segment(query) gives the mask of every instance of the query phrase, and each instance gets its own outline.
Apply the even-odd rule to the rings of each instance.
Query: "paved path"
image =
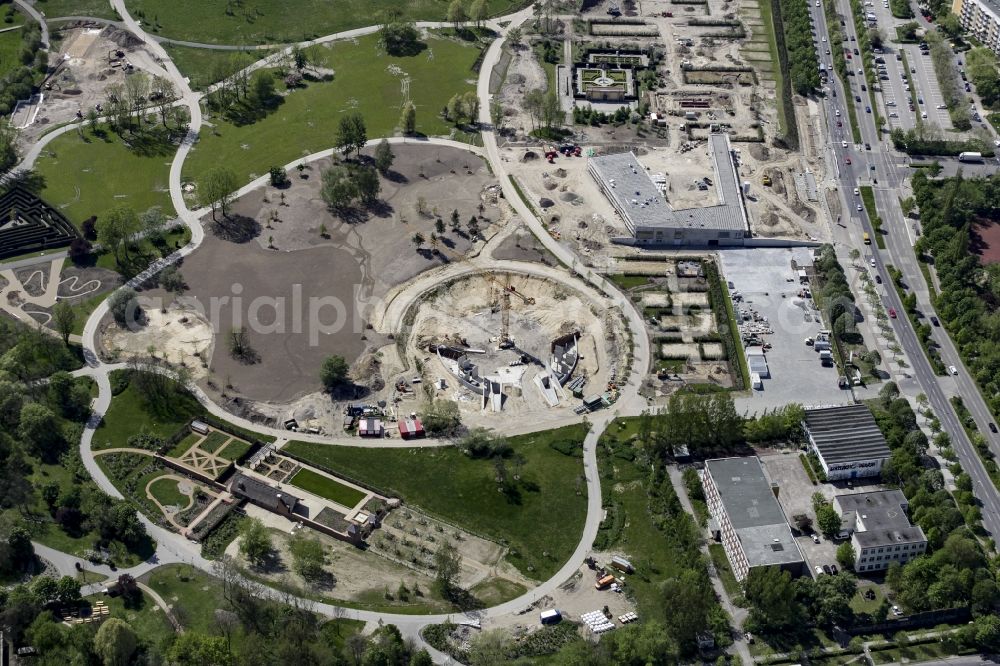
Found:
[[[41,31],[41,40],[43,49],[49,50],[50,46],[50,41],[48,28],[44,17],[35,8],[25,0],[14,0],[14,4],[22,11],[29,16],[40,25]]]

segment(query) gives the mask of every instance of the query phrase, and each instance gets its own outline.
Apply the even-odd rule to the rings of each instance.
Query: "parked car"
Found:
[[[812,539],[815,544],[819,544],[821,542],[820,537],[816,533],[812,534]]]
[[[838,573],[838,569],[836,565],[831,563],[830,568],[833,575],[839,574]]]
[[[822,566],[816,565],[814,569],[815,572],[817,576],[824,574]]]
[[[875,281],[877,284],[881,284],[882,283],[882,279],[880,275],[876,273],[875,277]]]

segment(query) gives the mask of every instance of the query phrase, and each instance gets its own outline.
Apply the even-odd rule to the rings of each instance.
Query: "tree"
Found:
[[[232,357],[245,363],[254,363],[257,359],[257,355],[251,345],[248,330],[246,326],[241,326],[230,329],[228,337],[229,350]]]
[[[62,451],[65,443],[59,421],[55,413],[43,404],[31,402],[24,405],[21,411],[18,434],[28,451],[48,462],[55,462]]]
[[[523,38],[523,32],[520,26],[515,26],[510,28],[507,34],[507,38],[511,45],[515,47],[519,46]]]
[[[168,655],[171,664],[178,666],[227,666],[233,662],[227,646],[226,638],[219,636],[209,636],[191,631],[187,631],[177,637],[171,646]]]
[[[840,531],[842,522],[841,518],[831,504],[825,503],[816,509],[817,525],[819,529],[825,537],[831,538],[837,535]]]
[[[416,134],[416,108],[412,102],[406,102],[402,108],[400,124],[403,134],[408,136]]]
[[[175,265],[170,265],[163,270],[159,275],[159,280],[160,286],[169,292],[176,294],[182,293],[186,289],[186,284],[183,277],[178,269]]]
[[[747,627],[758,631],[777,632],[798,626],[802,615],[802,608],[795,599],[796,593],[790,574],[775,567],[758,567],[751,569],[744,583],[745,596],[751,607]]]
[[[854,564],[856,560],[856,553],[850,541],[846,541],[837,548],[836,555],[838,561],[844,569],[853,570]]]
[[[13,124],[9,122],[0,122],[0,176],[10,171],[19,162],[19,154],[17,146],[17,138],[18,134],[17,130]]]
[[[374,160],[375,166],[382,175],[387,174],[391,167],[395,156],[388,141],[384,139],[375,147]]]
[[[489,15],[487,0],[473,0],[469,9],[469,18],[474,21],[477,28],[481,27],[482,23],[488,19]]]
[[[357,151],[358,155],[367,142],[367,132],[365,122],[363,117],[360,113],[355,111],[342,116],[339,122],[335,140],[335,146],[347,155],[353,150]]]
[[[271,166],[269,170],[269,178],[271,186],[278,188],[286,187],[289,183],[287,172],[283,167],[277,166]]]
[[[351,172],[343,166],[333,166],[322,173],[321,195],[332,212],[342,213],[350,207],[355,197],[359,194],[357,186],[351,176]]]
[[[129,257],[129,250],[142,227],[141,221],[134,210],[126,206],[116,206],[99,218],[95,225],[98,237],[104,247],[112,251],[118,264]]]
[[[81,586],[79,582],[71,576],[62,576],[56,584],[56,600],[61,604],[67,606],[79,600],[80,598]]]
[[[390,56],[411,56],[416,55],[422,50],[423,45],[419,40],[419,33],[412,23],[400,21],[397,13],[392,20],[381,25],[379,33],[379,46]]]
[[[349,367],[346,361],[342,356],[337,355],[333,355],[326,358],[323,362],[320,372],[320,378],[321,382],[327,391],[332,391],[338,388],[348,380],[348,373]]]
[[[368,166],[363,166],[353,170],[353,180],[358,194],[365,205],[371,206],[377,201],[380,190],[380,182],[376,169]]]
[[[101,625],[94,637],[94,650],[105,666],[127,666],[137,647],[138,642],[135,634],[131,627],[123,620],[116,618],[110,618]]]
[[[445,541],[439,546],[434,555],[434,564],[436,580],[440,586],[443,595],[448,596],[452,593],[456,577],[460,573],[462,560],[461,556],[457,549],[449,542]]]
[[[422,421],[426,431],[430,435],[445,436],[454,434],[461,424],[461,419],[458,405],[455,401],[439,399],[425,405],[422,414]]]
[[[119,326],[124,327],[132,324],[138,321],[141,313],[137,298],[136,292],[129,287],[123,287],[115,292],[108,300],[109,309],[115,321]]]
[[[271,538],[263,522],[257,518],[249,518],[243,522],[240,531],[241,540],[239,548],[241,553],[254,565],[259,566],[266,560],[273,548]]]
[[[463,0],[452,0],[447,11],[447,21],[454,24],[456,31],[460,30],[468,18],[464,5]]]
[[[76,321],[76,314],[72,306],[66,300],[59,300],[53,308],[53,324],[56,331],[61,335],[64,344],[68,345],[70,336],[74,328]]]
[[[232,170],[224,166],[216,166],[205,173],[199,183],[199,199],[202,205],[211,206],[213,218],[215,220],[216,210],[221,210],[223,217],[228,217],[229,209],[234,193],[238,187],[238,183],[236,175]]]
[[[293,565],[296,572],[307,580],[314,580],[324,577],[326,573],[323,567],[326,562],[322,544],[317,540],[306,537],[301,531],[295,533],[289,541],[289,546],[293,559]]]

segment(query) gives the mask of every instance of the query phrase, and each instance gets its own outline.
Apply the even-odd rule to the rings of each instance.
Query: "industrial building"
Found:
[[[980,41],[982,45],[1000,55],[1000,0],[953,0],[952,12],[958,16],[962,27],[971,35]]]
[[[742,246],[749,235],[749,222],[728,135],[723,133],[714,133],[709,136],[708,149],[713,163],[719,204],[712,206],[676,210],[671,207],[654,180],[632,152],[590,158],[588,164],[589,171],[632,235],[631,239],[616,239],[617,242],[639,245],[692,246]]]
[[[839,495],[834,498],[834,507],[842,518],[842,537],[850,536],[855,553],[855,570],[859,572],[884,570],[893,562],[904,563],[926,551],[927,541],[921,527],[911,525],[907,515],[908,501],[901,491],[896,490]]]
[[[811,447],[817,454],[826,476],[829,481],[879,476],[884,462],[890,457],[890,450],[868,407],[862,404],[806,410],[804,426]]]
[[[702,481],[708,508],[718,527],[719,536],[737,580],[742,582],[753,568],[775,566],[799,576],[804,565],[803,557],[792,535],[790,527],[761,464],[757,457],[736,457],[706,461]]]

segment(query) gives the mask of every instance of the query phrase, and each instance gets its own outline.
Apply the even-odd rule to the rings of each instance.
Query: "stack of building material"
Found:
[[[630,612],[623,615],[619,616],[619,622],[623,624],[627,624],[638,620],[638,615],[634,612]]]
[[[581,618],[594,634],[599,634],[612,630],[615,625],[607,619],[603,612],[599,611],[592,611],[594,612],[585,613]]]

